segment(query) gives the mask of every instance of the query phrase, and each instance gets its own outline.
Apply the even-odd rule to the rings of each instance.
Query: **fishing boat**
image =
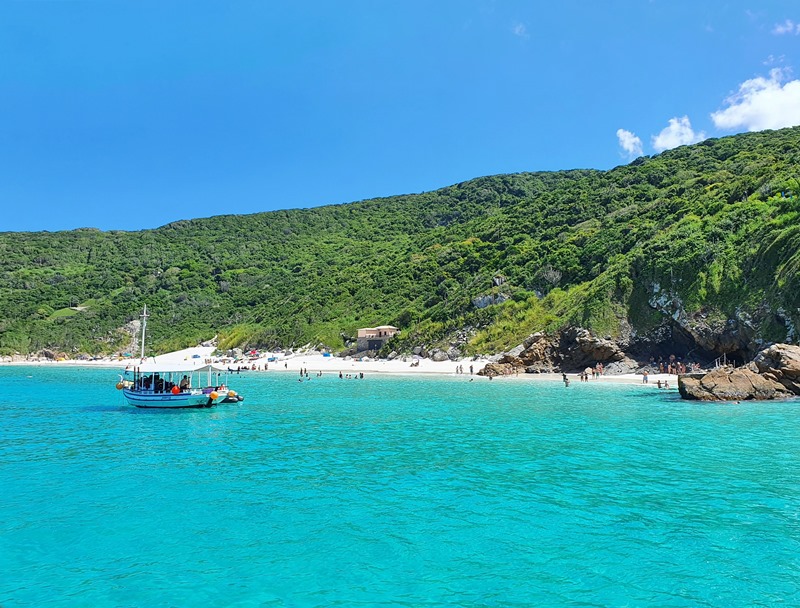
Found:
[[[227,380],[228,370],[199,359],[191,359],[187,361],[157,362],[157,358],[147,362],[144,355],[147,310],[145,306],[142,316],[141,354],[140,363],[129,366],[116,385],[128,403],[139,408],[207,408],[222,403],[240,403],[244,398],[228,387]]]

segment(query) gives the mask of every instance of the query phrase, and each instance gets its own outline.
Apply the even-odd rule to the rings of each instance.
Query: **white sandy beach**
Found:
[[[324,374],[360,374],[437,375],[460,377],[470,376],[470,365],[473,370],[472,377],[477,381],[491,381],[487,377],[478,376],[477,372],[490,361],[485,358],[465,358],[458,361],[435,362],[429,359],[406,357],[389,360],[327,356],[322,353],[313,351],[288,354],[282,353],[266,353],[257,359],[235,362],[226,358],[212,357],[214,347],[194,347],[146,359],[160,363],[199,361],[212,360],[223,367],[235,370],[239,367],[251,369],[255,366],[255,371],[247,371],[254,374],[275,373],[291,373],[299,375],[301,369],[306,370],[310,376],[320,372]],[[70,366],[123,368],[137,364],[138,359],[101,358],[96,360],[31,360],[1,361],[1,365]],[[562,381],[561,373],[528,374],[522,373],[517,375],[497,376],[492,381],[534,381],[539,380]],[[588,383],[610,383],[643,384],[642,374],[630,374],[605,375],[596,379],[589,378]],[[665,374],[649,374],[648,384],[656,388],[658,381],[669,382],[671,387],[677,387],[677,376]],[[568,373],[569,383],[580,383],[579,374]],[[464,370],[463,374],[456,373],[459,366]]]

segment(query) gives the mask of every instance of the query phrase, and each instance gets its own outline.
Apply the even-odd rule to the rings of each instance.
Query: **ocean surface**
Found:
[[[147,411],[124,405],[112,369],[0,367],[3,418],[0,427],[0,606],[158,607],[163,606],[800,606],[800,402],[697,404],[651,386],[502,380],[365,376],[364,380],[340,380],[332,374],[300,384],[292,373],[242,374],[229,382],[246,401],[209,410]]]

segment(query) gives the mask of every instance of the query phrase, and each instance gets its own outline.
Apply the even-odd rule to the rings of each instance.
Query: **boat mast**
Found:
[[[146,307],[145,303],[143,312],[141,316],[142,320],[141,348],[141,361],[143,362],[145,358],[145,333],[147,320],[148,316]]]

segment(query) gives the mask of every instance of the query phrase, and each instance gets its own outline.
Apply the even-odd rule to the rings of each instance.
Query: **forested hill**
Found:
[[[0,354],[35,352],[43,348],[88,353],[127,351],[130,337],[123,329],[148,304],[152,337],[149,352],[178,348],[219,335],[221,346],[284,346],[322,343],[337,351],[357,327],[392,324],[404,329],[396,347],[447,342],[471,353],[509,349],[534,331],[556,332],[568,326],[588,328],[598,335],[614,337],[631,349],[680,347],[708,355],[747,352],[761,341],[796,340],[795,328],[800,326],[800,127],[726,137],[672,150],[606,172],[589,170],[513,174],[480,178],[431,192],[319,208],[179,221],[154,230],[132,232],[85,229],[53,233],[0,233]]]

